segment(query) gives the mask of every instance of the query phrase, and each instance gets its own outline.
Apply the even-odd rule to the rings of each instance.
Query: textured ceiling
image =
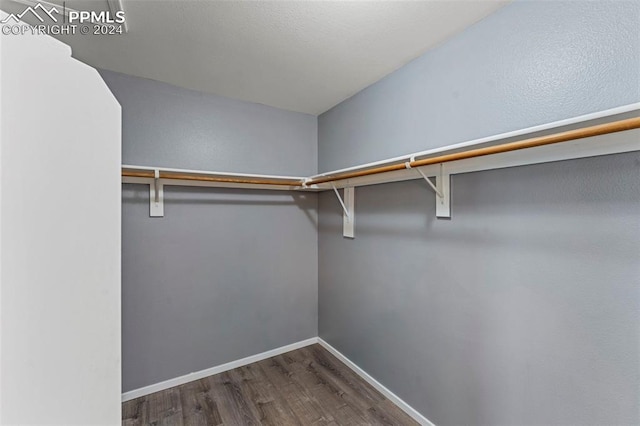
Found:
[[[72,47],[74,56],[92,66],[157,80],[192,89],[296,111],[319,114],[388,74],[437,44],[499,8],[506,1],[354,1],[350,2],[288,1],[221,2],[215,1],[155,1],[123,0],[129,32],[124,35],[93,36],[87,35],[57,37]],[[67,1],[67,7],[85,8],[92,1]],[[95,1],[95,9],[105,9],[105,1]]]

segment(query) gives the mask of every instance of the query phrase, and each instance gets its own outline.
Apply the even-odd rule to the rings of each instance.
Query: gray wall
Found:
[[[452,220],[437,220],[434,216],[434,195],[421,180],[356,189],[356,239],[343,239],[341,233],[341,209],[332,193],[322,193],[319,204],[319,335],[438,425],[639,424],[640,354],[640,154],[633,153],[452,176]],[[640,2],[517,2],[510,5],[319,117],[319,170],[328,170],[521,128],[640,101]]]
[[[122,229],[123,390],[127,391],[252,355],[317,335],[317,195],[287,192],[233,190],[229,189],[165,187],[165,217],[149,218],[148,186],[125,184],[123,188]],[[243,172],[286,174],[307,174],[316,167],[316,117],[185,90],[166,84],[101,70],[103,77],[123,107],[123,163],[129,164]]]
[[[155,81],[104,70],[100,73],[123,106],[123,163],[128,164],[236,172],[304,176],[317,168],[317,120],[315,116],[287,111],[267,106],[184,89]]]
[[[323,172],[545,123],[635,102],[640,99],[640,1],[522,1],[506,6],[442,45],[328,111],[319,117],[319,171]]]

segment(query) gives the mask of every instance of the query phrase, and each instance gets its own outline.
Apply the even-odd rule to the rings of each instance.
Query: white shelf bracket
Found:
[[[155,168],[154,173],[154,179],[153,183],[149,185],[150,189],[150,217],[164,217],[164,199],[163,201],[164,184],[160,181],[160,177],[159,170]]]
[[[343,237],[354,238],[355,210],[355,187],[344,188],[344,201],[334,184],[332,182],[331,186],[343,209]]]
[[[450,175],[445,164],[440,164],[440,173],[436,177],[436,192],[438,195],[436,198],[436,218],[450,218],[451,214],[450,201],[451,197],[450,180]]]
[[[444,164],[440,164],[439,172],[436,176],[436,181],[435,185],[420,167],[416,168],[416,169],[436,194],[436,217],[441,218],[451,218],[450,209],[450,175],[446,170]],[[405,163],[406,168],[411,168],[410,163]]]
[[[416,168],[417,171],[421,174],[424,179],[428,184],[434,191],[439,198],[443,198],[444,196],[442,192],[427,176],[420,168]]]

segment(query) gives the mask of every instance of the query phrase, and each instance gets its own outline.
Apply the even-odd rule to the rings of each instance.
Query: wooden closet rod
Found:
[[[242,184],[276,185],[285,186],[292,186],[297,187],[302,186],[302,181],[298,180],[278,180],[272,179],[250,178],[223,177],[202,175],[160,171],[159,174],[159,179],[185,180],[211,182],[235,183]],[[132,170],[122,169],[122,176],[125,177],[155,178],[155,174],[153,170]]]
[[[509,143],[444,155],[411,161],[407,163],[401,163],[358,171],[341,173],[330,176],[318,177],[304,182],[306,186],[365,176],[423,166],[507,152],[580,139],[640,128],[640,116],[608,123],[542,136]]]

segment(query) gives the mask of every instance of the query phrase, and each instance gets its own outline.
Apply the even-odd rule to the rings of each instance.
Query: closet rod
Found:
[[[508,152],[523,149],[564,142],[640,128],[640,116],[613,122],[532,138],[514,142],[433,157],[363,170],[336,174],[332,176],[327,176],[310,179],[305,182],[305,186],[320,184],[358,177],[366,176],[417,167],[483,156]]]
[[[159,170],[159,179],[184,180],[211,182],[218,182],[244,184],[275,185],[299,187],[302,186],[302,181],[298,180],[279,180],[271,179],[249,178],[222,177],[191,174],[172,172],[168,172]],[[155,174],[153,170],[132,170],[122,169],[122,176],[125,177],[155,178]]]

